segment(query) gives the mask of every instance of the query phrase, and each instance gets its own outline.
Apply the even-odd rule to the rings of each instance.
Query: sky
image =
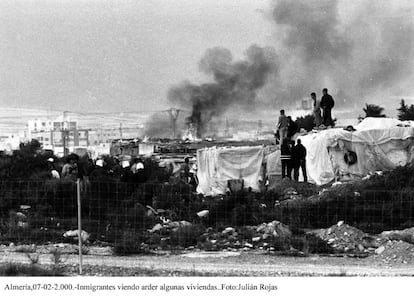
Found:
[[[353,106],[362,98],[381,105],[383,98],[377,94],[392,96],[414,95],[412,83],[414,24],[414,6],[411,1],[333,0],[288,1],[284,0],[174,0],[39,0],[35,1],[0,0],[0,105],[5,106],[91,112],[134,111],[158,111],[176,105],[181,108],[184,100],[170,100],[170,91],[186,81],[192,85],[214,81],[211,72],[200,71],[200,62],[210,48],[228,49],[235,61],[246,59],[246,52],[253,45],[272,48],[275,52],[271,74],[266,74],[266,83],[253,91],[251,98],[247,98],[247,107],[260,100],[271,105],[294,101],[308,94],[309,88],[314,86],[317,91],[326,86],[346,105]],[[326,51],[322,51],[313,43],[324,44]]]
[[[81,110],[90,109],[101,111],[156,110],[170,107],[165,97],[169,87],[186,79],[198,81],[204,79],[198,70],[198,61],[206,49],[219,45],[229,48],[234,54],[239,55],[252,43],[264,44],[269,35],[271,24],[265,20],[260,10],[268,5],[267,1],[234,0],[230,1],[152,0],[115,1],[99,0],[69,0],[12,1],[0,0],[0,9],[0,104],[5,105],[32,107],[37,106],[55,109]]]

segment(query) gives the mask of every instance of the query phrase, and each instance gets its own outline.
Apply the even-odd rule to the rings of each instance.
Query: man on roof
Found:
[[[322,108],[323,112],[323,124],[327,127],[332,127],[334,126],[334,122],[333,122],[331,113],[332,109],[334,106],[334,100],[332,96],[328,94],[328,89],[324,87],[323,91],[323,95],[320,102],[320,107]]]

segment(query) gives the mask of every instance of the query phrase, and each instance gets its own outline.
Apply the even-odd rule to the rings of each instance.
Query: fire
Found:
[[[193,142],[198,141],[201,139],[197,138],[197,128],[191,123],[189,123],[188,128],[183,134],[182,139],[182,140],[187,141]]]

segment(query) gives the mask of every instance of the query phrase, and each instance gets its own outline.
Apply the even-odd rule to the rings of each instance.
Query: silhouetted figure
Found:
[[[120,160],[118,158],[114,158],[114,163],[115,163],[113,167],[111,168],[110,172],[114,179],[119,180],[121,178],[123,170]]]
[[[299,168],[303,169],[302,170],[302,174],[304,179],[304,182],[307,182],[306,161],[306,148],[302,145],[301,140],[302,139],[297,139],[297,143],[292,149],[292,161],[294,168],[294,180],[297,181],[299,180]]]
[[[281,146],[281,154],[280,159],[281,157],[282,171],[282,178],[287,178],[291,179],[291,172],[292,168],[291,163],[291,150],[290,141],[286,138],[285,138]]]
[[[121,164],[122,168],[121,178],[121,182],[124,182],[129,183],[133,181],[133,174],[131,170],[130,163],[129,161],[125,160],[123,160]]]
[[[107,172],[104,167],[104,160],[102,159],[97,159],[95,163],[95,165],[89,176],[90,180],[93,181],[103,181],[107,176]]]
[[[334,100],[332,96],[328,94],[328,89],[324,87],[323,91],[323,95],[321,99],[320,106],[322,108],[323,112],[323,124],[328,127],[329,126],[334,126],[334,124],[332,118],[331,111],[334,106]]]
[[[320,101],[317,100],[316,93],[312,92],[314,93],[311,93],[311,97],[313,101],[313,109],[314,123],[314,127],[319,127],[322,123],[322,119],[321,110]]]
[[[78,168],[77,164],[79,157],[75,154],[71,154],[66,158],[66,162],[63,167],[62,170],[61,178],[68,180],[76,181],[76,180],[78,177]]]
[[[141,183],[145,182],[145,178],[144,169],[145,167],[142,159],[140,158],[136,158],[134,159],[134,163],[131,167],[132,177],[134,183]]]
[[[189,183],[190,181],[190,164],[189,162],[190,160],[187,156],[184,160],[184,164],[182,165],[181,172],[181,180],[186,183]]]

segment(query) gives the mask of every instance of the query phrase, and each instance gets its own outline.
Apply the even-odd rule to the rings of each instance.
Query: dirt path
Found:
[[[145,269],[150,270],[208,273],[211,275],[236,276],[358,276],[414,276],[414,264],[401,264],[387,265],[372,257],[365,258],[337,257],[321,257],[317,256],[303,257],[286,257],[246,252],[234,252],[212,253],[200,252],[198,253],[188,253],[180,255],[166,255],[158,256],[150,255],[128,256],[107,256],[83,255],[83,265]],[[0,258],[2,263],[8,262],[31,263],[25,254],[12,252],[2,252]],[[78,265],[78,257],[74,254],[61,256],[65,265]],[[39,263],[44,264],[53,264],[50,254],[40,254]]]

